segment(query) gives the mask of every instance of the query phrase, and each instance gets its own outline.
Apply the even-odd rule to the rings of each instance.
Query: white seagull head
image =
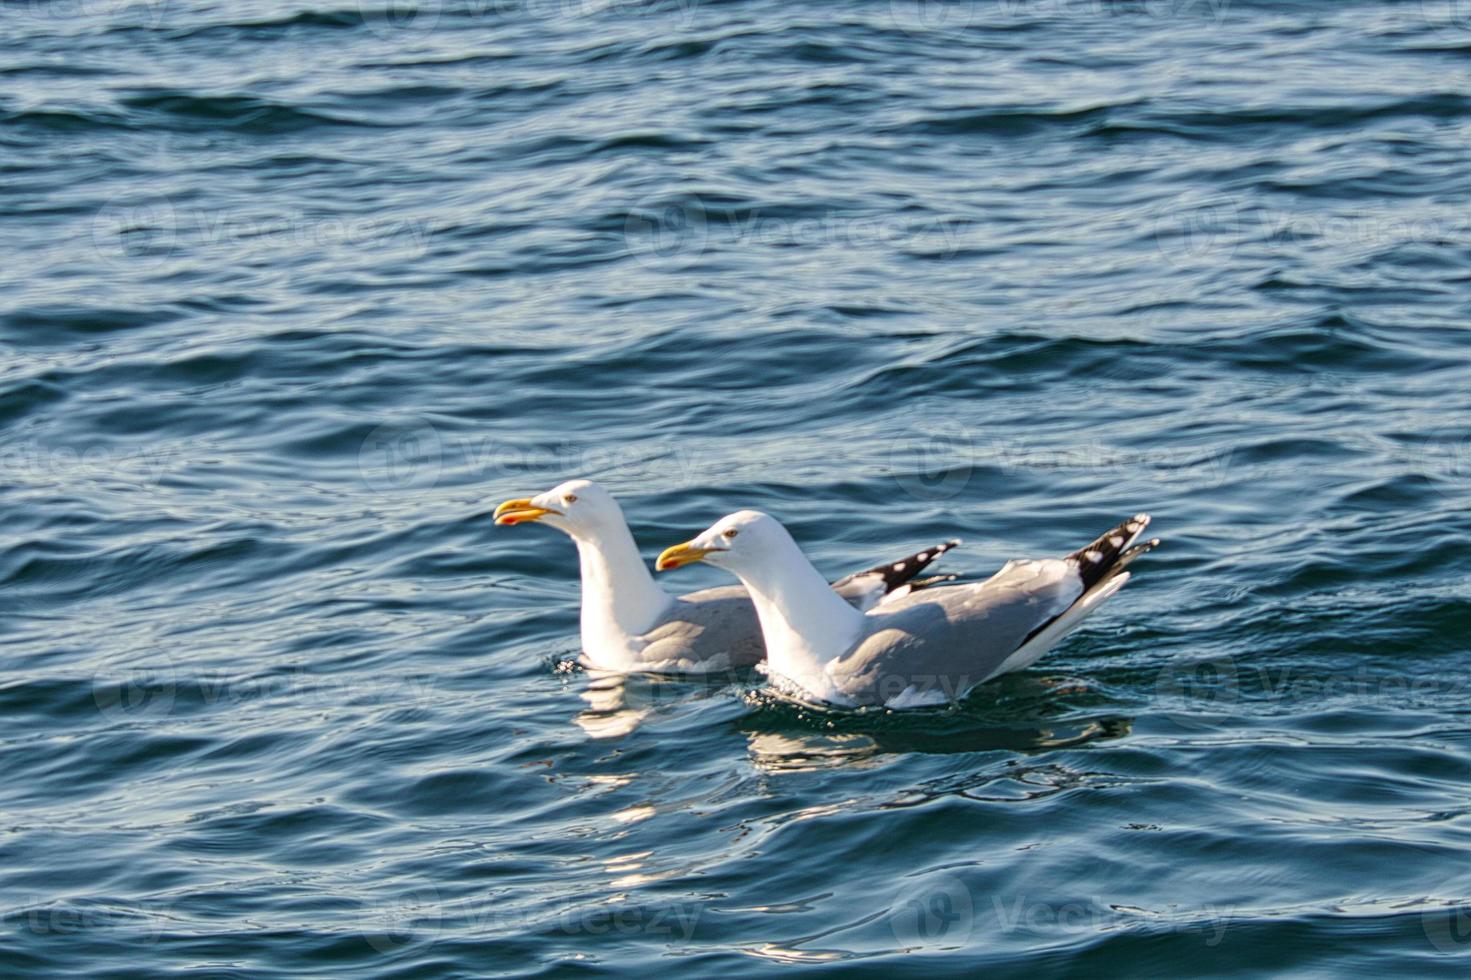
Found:
[[[702,561],[720,567],[739,575],[743,571],[752,570],[771,560],[790,545],[790,535],[778,521],[763,512],[744,510],[726,516],[689,541],[671,547],[662,552],[656,562],[656,570],[663,571]]]
[[[572,479],[532,498],[513,498],[498,505],[493,515],[496,525],[511,525],[534,522],[550,525],[576,539],[589,539],[623,524],[622,510],[611,494],[596,483],[583,479]]]

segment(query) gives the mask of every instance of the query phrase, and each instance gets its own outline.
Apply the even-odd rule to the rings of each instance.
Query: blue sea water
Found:
[[[794,4],[765,0],[343,0],[6,0],[0,22],[0,975],[121,977],[818,975],[1464,977],[1471,936],[1471,14],[1458,0],[1259,3],[1245,0],[887,0]],[[576,556],[551,529],[492,527],[493,504],[581,474],[618,492],[648,557],[738,506],[772,511],[830,575],[961,535],[944,569],[985,576],[1010,557],[1064,553],[1140,509],[1167,541],[1116,599],[1049,657],[941,712],[840,714],[796,709],[759,694],[760,676],[714,683],[595,679],[564,664],[578,652]],[[698,567],[669,581],[690,588],[723,581]]]

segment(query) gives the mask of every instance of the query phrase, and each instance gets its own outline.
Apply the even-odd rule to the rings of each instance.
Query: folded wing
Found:
[[[960,539],[953,539],[894,561],[851,574],[833,583],[833,590],[852,605],[865,612],[875,608],[885,601],[891,601],[925,587],[955,580],[955,575],[937,576],[919,580],[919,574],[946,552],[960,545]]]
[[[832,662],[826,671],[835,688],[853,703],[911,707],[955,700],[980,682],[1030,664],[1128,579],[1124,567],[1159,543],[1156,539],[1141,545],[1135,543],[1149,522],[1148,515],[1137,515],[1065,558],[1011,561],[986,582],[935,588],[886,602],[868,614],[866,635],[845,655]]]

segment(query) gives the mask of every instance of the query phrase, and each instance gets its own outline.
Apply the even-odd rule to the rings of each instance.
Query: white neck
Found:
[[[830,685],[824,669],[833,660],[848,652],[863,632],[865,616],[838,596],[783,529],[782,540],[758,567],[738,572],[755,605],[766,645],[768,669],[806,689],[810,694],[825,696]]]
[[[581,610],[581,632],[584,651],[595,662],[612,660],[616,656],[620,660],[633,655],[630,640],[648,631],[673,601],[671,596],[658,586],[641,558],[631,533],[621,518],[614,526],[604,528],[589,537],[575,537],[580,557],[582,591]]]

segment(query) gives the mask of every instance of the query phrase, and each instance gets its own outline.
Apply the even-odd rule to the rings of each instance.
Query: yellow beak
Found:
[[[524,522],[533,522],[538,520],[546,514],[558,514],[555,510],[534,506],[529,498],[518,498],[504,501],[494,510],[494,523],[498,525],[513,525]]]
[[[693,546],[693,542],[685,542],[666,549],[658,556],[655,564],[656,570],[661,571],[675,569],[701,560],[712,550]]]

